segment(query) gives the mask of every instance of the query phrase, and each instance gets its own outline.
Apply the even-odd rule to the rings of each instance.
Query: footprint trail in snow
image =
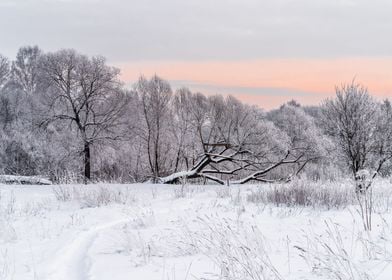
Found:
[[[79,234],[69,245],[58,252],[57,257],[53,263],[46,279],[49,280],[84,280],[88,279],[88,272],[87,254],[94,241],[100,232],[106,229],[125,223],[130,220],[122,219],[107,223],[95,226],[92,228]]]

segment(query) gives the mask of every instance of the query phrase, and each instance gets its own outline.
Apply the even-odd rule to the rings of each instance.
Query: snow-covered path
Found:
[[[127,218],[118,220],[103,224],[98,225],[86,231],[79,234],[71,243],[67,245],[56,254],[57,256],[53,262],[49,271],[49,273],[46,279],[49,280],[65,280],[69,279],[78,280],[84,280],[89,279],[89,274],[88,252],[100,232],[105,230],[127,222]]]

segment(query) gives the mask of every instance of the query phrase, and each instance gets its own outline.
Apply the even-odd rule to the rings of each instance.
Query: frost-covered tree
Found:
[[[0,55],[0,128],[6,130],[14,119],[16,114],[14,113],[15,109],[10,99],[9,92],[5,86],[3,86],[9,82],[9,67],[8,60]]]
[[[105,144],[109,141],[117,140],[121,138],[119,127],[122,123],[120,118],[126,106],[127,98],[122,89],[122,85],[118,79],[119,74],[119,70],[106,65],[105,59],[101,57],[94,57],[90,58],[79,54],[73,50],[63,50],[56,52],[43,55],[40,61],[40,68],[42,72],[42,79],[46,81],[44,99],[46,109],[43,113],[47,116],[42,123],[47,125],[53,122],[61,122],[65,127],[67,124],[70,131],[75,131],[75,135],[80,143],[80,148],[79,152],[83,155],[83,164],[85,183],[91,179],[91,146],[98,144]]]
[[[0,172],[8,174],[25,175],[31,175],[36,172],[39,161],[35,152],[33,141],[29,142],[28,138],[32,135],[31,131],[31,127],[26,127],[21,119],[21,113],[24,109],[21,103],[21,97],[18,92],[13,86],[13,82],[9,60],[1,55],[0,58],[0,135]]]
[[[268,117],[278,128],[287,133],[290,139],[291,147],[292,150],[304,154],[304,156],[310,159],[317,159],[326,155],[327,150],[331,144],[329,140],[317,126],[314,119],[304,111],[301,107],[291,103],[289,103],[282,106],[278,110],[274,110],[268,113]]]
[[[13,81],[25,94],[30,95],[35,93],[39,84],[39,59],[43,52],[36,46],[26,46],[21,48],[20,48],[16,56],[16,60],[12,62],[12,77]]]
[[[123,124],[119,129],[118,133],[124,141],[110,142],[111,145],[99,146],[95,148],[95,164],[94,164],[98,179],[123,182],[137,182],[144,181],[151,175],[147,163],[147,158],[144,147],[144,141],[139,137],[140,130],[140,126],[143,121],[141,115],[140,101],[138,95],[133,91],[129,91],[127,94],[128,101],[120,120]]]
[[[311,116],[305,112],[303,108],[297,104],[292,102],[282,105],[279,109],[273,110],[267,113],[267,117],[271,121],[281,130],[286,133],[290,141],[290,149],[293,154],[301,155],[302,159],[305,164],[298,163],[298,165],[302,164],[303,168],[309,164],[319,166],[325,165],[331,159],[328,159],[333,146],[331,141],[316,124],[316,120]],[[321,172],[316,172],[317,174],[313,171],[313,176],[319,177]],[[296,168],[296,166],[287,166],[284,168]],[[297,173],[302,170],[296,170]]]
[[[9,76],[10,71],[10,67],[9,60],[5,57],[0,54],[0,91],[1,89],[7,81]]]
[[[192,94],[188,88],[182,88],[177,90],[173,98],[172,104],[173,108],[173,120],[171,128],[172,137],[174,141],[173,143],[175,147],[173,162],[174,160],[172,172],[176,172],[180,170],[185,167],[188,168],[192,163],[192,159],[194,155],[195,148],[194,133],[192,122],[192,117],[190,113],[193,106],[196,106],[193,102]]]
[[[387,99],[380,104],[377,119],[377,123],[374,136],[376,140],[375,147],[372,160],[376,162],[374,164],[377,172],[382,171],[388,174],[391,172],[391,166],[390,159],[392,159],[392,107],[390,101]]]
[[[168,130],[172,122],[171,106],[172,92],[171,88],[168,82],[155,75],[149,80],[141,76],[134,89],[140,98],[141,118],[142,122],[139,128],[139,135],[143,142],[148,161],[148,166],[151,172],[153,181],[156,181],[159,177],[168,172],[169,162],[171,153],[172,143],[170,142]]]
[[[340,150],[341,157],[344,161],[348,165],[354,176],[360,169],[370,169],[379,170],[385,161],[384,145],[382,144],[383,134],[378,132],[378,128],[380,124],[380,106],[369,94],[367,89],[361,85],[353,82],[353,83],[341,86],[336,88],[336,97],[325,101],[323,105],[323,120],[325,128],[328,134],[332,136]]]
[[[192,94],[186,93],[190,106],[185,106],[187,112],[183,114],[191,119],[187,120],[194,144],[195,156],[192,167],[184,166],[182,171],[174,173],[160,180],[166,183],[174,183],[184,177],[189,179],[202,178],[214,181],[220,184],[230,183],[241,184],[251,181],[257,181],[268,182],[276,180],[287,180],[291,174],[282,174],[278,177],[271,177],[271,172],[284,165],[300,163],[304,164],[305,157],[290,150],[289,137],[267,120],[260,109],[244,104],[231,96],[225,97],[219,95],[207,97],[200,94]]]
[[[212,180],[218,183],[245,183],[253,180],[267,182],[281,180],[287,180],[307,166],[306,172],[316,179],[327,174],[316,173],[328,165],[331,171],[342,170],[341,165],[346,164],[353,174],[364,168],[373,169],[383,174],[391,173],[392,143],[392,110],[389,101],[382,103],[376,102],[363,87],[355,83],[337,88],[336,98],[325,101],[322,107],[305,107],[292,100],[278,109],[266,113],[259,108],[247,105],[232,97],[225,97],[220,95],[208,96],[182,88],[173,93],[169,83],[155,75],[149,79],[141,77],[133,89],[126,93],[119,79],[119,71],[107,65],[102,57],[87,57],[71,50],[64,50],[52,53],[45,53],[35,46],[20,47],[14,62],[0,55],[0,172],[24,175],[47,175],[58,181],[84,170],[83,175],[87,180],[94,174],[97,179],[118,180],[137,182],[148,180],[173,183],[184,177],[191,179]]]
[[[71,155],[70,151],[74,149],[74,140],[69,132],[68,127],[57,124],[53,124],[44,129],[38,129],[37,125],[41,119],[39,112],[41,111],[42,99],[41,89],[44,81],[39,79],[40,75],[40,70],[37,66],[42,53],[37,47],[24,47],[18,50],[16,59],[11,64],[11,70],[6,83],[0,96],[0,124],[3,129],[0,150],[0,169],[3,173],[17,175],[43,175],[48,176],[55,180],[65,176],[64,174],[74,173],[78,166],[74,159]]]

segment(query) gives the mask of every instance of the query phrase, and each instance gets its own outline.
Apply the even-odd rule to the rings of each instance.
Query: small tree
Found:
[[[366,88],[358,84],[353,83],[336,88],[336,98],[325,101],[323,108],[324,118],[324,124],[329,134],[334,138],[337,145],[340,148],[342,157],[350,168],[355,179],[355,188],[360,208],[361,215],[365,230],[371,230],[372,209],[373,205],[371,187],[373,180],[383,166],[392,156],[392,132],[390,123],[392,119],[391,107],[387,101],[381,106],[369,95]]]
[[[366,169],[370,169],[374,168],[373,163],[374,153],[378,145],[378,140],[376,136],[376,131],[379,111],[378,105],[369,94],[366,88],[353,82],[352,84],[336,87],[336,98],[326,100],[323,105],[323,122],[327,132],[335,141],[341,152],[341,156],[350,169],[354,177],[359,170]]]

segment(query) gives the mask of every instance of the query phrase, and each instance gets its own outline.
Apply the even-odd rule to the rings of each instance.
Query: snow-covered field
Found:
[[[285,197],[287,190],[279,191],[283,186],[269,185],[232,187],[212,186],[176,186],[141,184],[129,185],[113,185],[109,184],[56,186],[0,185],[0,279],[73,279],[134,279],[149,280],[224,279],[392,279],[392,220],[390,196],[392,189],[389,181],[383,180],[375,185],[375,213],[373,217],[373,229],[371,233],[365,232],[355,204],[355,197],[348,183],[312,186],[310,194],[301,188]]]

